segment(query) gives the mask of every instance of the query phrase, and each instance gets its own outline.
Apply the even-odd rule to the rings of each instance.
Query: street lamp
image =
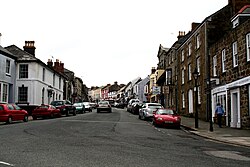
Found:
[[[198,71],[196,66],[193,73],[193,76],[195,80],[195,128],[198,128],[198,108],[197,110],[198,104],[198,97],[197,82],[199,72]]]

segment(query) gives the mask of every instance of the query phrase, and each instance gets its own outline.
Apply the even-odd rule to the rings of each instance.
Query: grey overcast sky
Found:
[[[0,26],[1,40],[1,46],[5,47],[13,44],[23,49],[24,41],[35,41],[36,53],[36,57],[46,63],[48,59],[57,59],[64,63],[64,67],[74,72],[76,76],[82,78],[83,82],[89,87],[94,86],[100,86],[116,82],[126,84],[130,81],[138,77],[144,78],[150,74],[151,68],[157,66],[157,54],[160,43],[167,48],[171,46],[176,40],[179,31],[191,31],[191,22],[201,22],[207,17],[227,5],[228,0],[127,0],[6,0],[1,2],[0,16],[1,16]]]

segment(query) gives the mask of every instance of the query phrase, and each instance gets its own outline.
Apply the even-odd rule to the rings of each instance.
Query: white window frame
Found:
[[[197,71],[199,74],[197,75],[200,75],[200,57],[197,57],[196,61],[197,67]]]
[[[221,53],[221,57],[222,69],[222,73],[226,72],[226,51],[224,48]]]
[[[44,68],[43,67],[42,77],[42,81],[45,81],[46,75],[45,77],[46,73],[46,69]]]
[[[181,51],[181,61],[183,62],[185,59],[185,53],[183,48]]]
[[[192,45],[191,41],[188,45],[188,55],[191,56],[192,52]]]
[[[182,92],[182,108],[185,108],[185,94],[186,93]]]
[[[196,37],[196,49],[200,48],[201,41],[200,40],[200,34],[197,34]]]
[[[186,83],[185,82],[185,72],[183,68],[182,70],[182,84]]]
[[[10,63],[11,63],[9,59],[6,59],[6,74],[8,75],[12,74],[11,73]]]
[[[25,87],[23,86],[21,87],[18,87],[18,102],[27,102],[28,100],[28,87]],[[21,97],[22,96],[20,95],[25,96],[26,100],[27,101],[22,101]],[[26,91],[25,93],[22,92],[23,94],[19,94],[21,93],[20,90],[22,88],[23,90],[22,91],[24,90],[24,87]]]
[[[3,83],[2,86],[2,102],[8,102],[8,84]]]
[[[217,74],[217,55],[216,55],[214,56],[213,57],[213,76],[215,76],[216,78]]]
[[[28,78],[29,76],[29,65],[27,64],[20,64],[19,67],[19,78]],[[21,68],[21,66],[26,67],[27,67],[27,69]],[[26,70],[28,71],[25,71]]]
[[[192,64],[188,64],[188,80],[190,81],[192,78],[192,72],[191,69],[192,71],[191,65]]]
[[[246,36],[246,49],[247,57],[247,61],[250,61],[250,34],[249,32]]]
[[[232,44],[232,48],[233,54],[232,52],[233,56],[233,67],[237,67],[238,65],[238,56],[237,45],[237,41],[236,41]]]
[[[201,104],[201,86],[198,86],[198,93],[197,91],[198,95],[198,104]]]
[[[149,93],[148,89],[148,85],[145,85],[144,88],[144,93]]]

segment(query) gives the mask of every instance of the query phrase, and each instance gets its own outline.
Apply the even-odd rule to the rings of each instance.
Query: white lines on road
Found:
[[[94,123],[109,123],[124,124],[136,124],[140,125],[138,124],[142,125],[146,125],[143,121],[142,123],[128,122],[123,122],[119,121],[121,122],[113,121],[94,121],[80,120],[64,120],[62,121],[71,122],[79,122]]]
[[[0,164],[3,164],[9,166],[14,166],[14,165],[6,162],[0,161]]]

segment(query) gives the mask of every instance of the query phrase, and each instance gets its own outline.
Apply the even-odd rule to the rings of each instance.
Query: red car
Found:
[[[28,120],[28,113],[27,111],[22,109],[18,106],[15,104],[0,103],[0,122],[12,123],[12,121],[17,121],[24,120],[22,121],[27,122]]]
[[[159,109],[153,113],[153,125],[157,126],[172,127],[180,128],[181,121],[181,117],[175,113],[176,112],[172,109],[168,109],[162,108],[164,109]]]
[[[32,116],[34,120],[38,118],[39,117],[45,118],[47,117],[52,118],[56,117],[60,117],[61,115],[60,109],[58,109],[52,105],[41,105],[37,107],[32,111]]]

